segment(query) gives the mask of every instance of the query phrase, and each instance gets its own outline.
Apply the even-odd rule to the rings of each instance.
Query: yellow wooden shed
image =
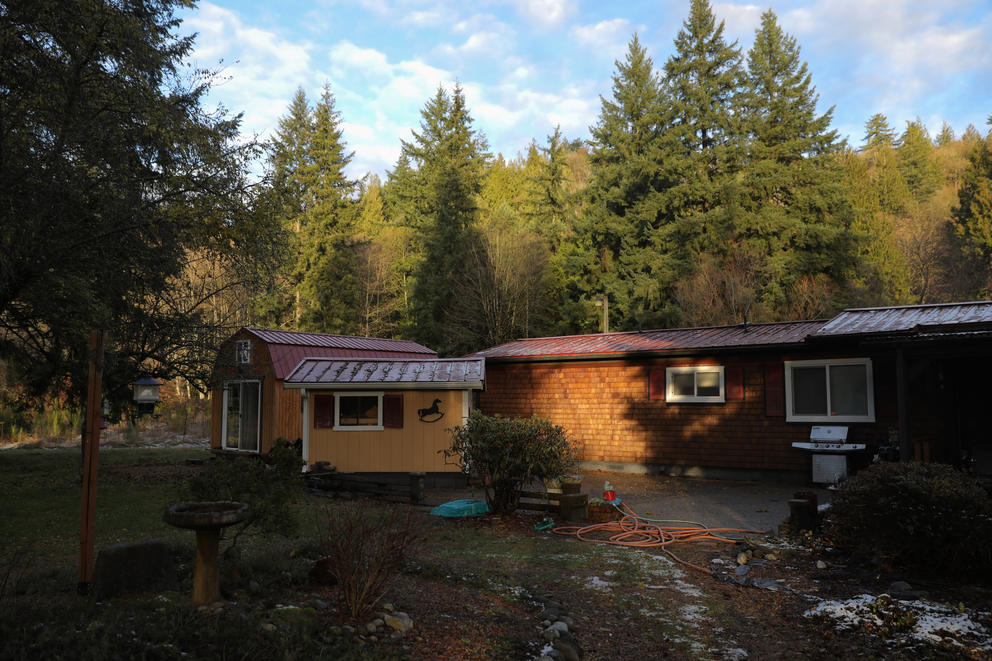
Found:
[[[455,473],[460,467],[445,461],[441,450],[450,446],[450,428],[461,424],[469,415],[474,404],[474,392],[483,389],[486,360],[479,358],[440,359],[365,359],[305,358],[284,380],[284,388],[301,392],[303,419],[303,457],[308,466],[327,461],[340,471],[385,473],[394,472]]]

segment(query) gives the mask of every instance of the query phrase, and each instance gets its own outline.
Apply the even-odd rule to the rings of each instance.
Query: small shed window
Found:
[[[812,361],[785,361],[785,388],[787,421],[799,422],[875,422],[872,370],[871,360],[866,358]]]
[[[334,424],[334,399],[332,395],[326,394],[317,394],[312,396],[314,415],[313,413],[314,428],[333,428]]]
[[[339,431],[379,431],[384,429],[383,420],[383,392],[357,392],[355,393],[338,393],[334,394],[335,402],[334,430]]]
[[[383,424],[385,428],[403,428],[403,398],[401,394],[388,394],[383,396]]]
[[[666,369],[666,400],[670,402],[699,403],[721,403],[725,401],[725,383],[723,366],[688,366],[684,367],[670,367]]]
[[[248,339],[243,341],[237,341],[235,346],[236,350],[236,355],[235,362],[238,364],[250,364],[251,360],[251,343]]]

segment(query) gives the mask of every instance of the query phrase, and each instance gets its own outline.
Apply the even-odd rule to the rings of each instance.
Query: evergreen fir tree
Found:
[[[666,167],[675,184],[665,197],[665,213],[674,225],[675,234],[664,237],[663,243],[680,249],[677,259],[680,270],[693,269],[699,262],[699,253],[716,253],[726,241],[737,194],[735,176],[741,166],[746,135],[740,116],[744,72],[736,42],[728,44],[724,38],[724,22],[717,22],[708,0],[692,0],[689,15],[675,39],[675,52],[665,64],[664,90],[672,115],[666,136]]]
[[[983,256],[987,266],[992,266],[992,146],[988,138],[977,141],[969,157],[969,164],[964,173],[963,180],[958,192],[958,205],[953,211],[957,230],[971,248]],[[987,286],[992,286],[992,282],[987,282],[986,290],[978,293],[987,296],[990,292]]]
[[[263,199],[283,226],[289,239],[281,251],[278,273],[272,290],[258,300],[258,311],[260,322],[268,326],[296,328],[302,311],[298,265],[301,252],[301,234],[304,228],[304,215],[307,208],[307,198],[303,175],[309,159],[309,144],[312,131],[312,112],[304,90],[298,88],[285,114],[280,118],[274,136],[267,145],[269,180]]]
[[[884,114],[876,113],[866,123],[865,147],[870,148],[882,146],[894,147],[896,139],[895,131],[889,126],[888,121]]]
[[[422,259],[416,269],[412,299],[410,336],[446,355],[479,348],[476,338],[466,337],[463,328],[451,322],[451,308],[459,304],[457,288],[459,280],[477,236],[478,200],[489,155],[485,138],[474,129],[461,86],[457,84],[451,94],[440,88],[421,112],[420,132],[412,132],[412,140],[402,142],[402,152],[416,172],[412,179],[420,193],[413,203],[408,219],[418,232]]]
[[[754,268],[755,295],[764,305],[764,314],[775,316],[786,307],[789,288],[807,274],[828,273],[836,280],[851,256],[844,227],[850,216],[842,188],[842,174],[835,157],[839,149],[836,131],[830,129],[832,109],[818,115],[816,108],[818,98],[796,40],[782,31],[773,12],[765,11],[748,57],[746,105],[744,115],[750,137],[748,167],[742,172],[743,190],[741,212],[735,217],[733,234],[736,250],[748,256],[746,262],[731,254],[733,263]],[[763,312],[756,305],[751,313],[753,319]]]
[[[907,122],[906,131],[902,134],[896,153],[899,170],[910,191],[917,202],[924,202],[932,196],[942,181],[941,172],[934,153],[934,148],[927,131],[921,120]]]
[[[941,130],[936,139],[936,144],[939,146],[945,146],[954,142],[955,138],[954,132],[951,126],[946,122],[943,122]]]
[[[973,124],[969,124],[962,136],[962,141],[966,143],[978,143],[982,138],[981,134]]]
[[[661,162],[660,140],[663,122],[661,92],[651,59],[635,35],[629,45],[625,60],[616,62],[611,99],[600,98],[602,107],[598,121],[590,130],[592,177],[587,191],[588,207],[584,216],[576,221],[577,238],[567,259],[570,298],[585,302],[584,309],[575,310],[584,317],[572,320],[580,330],[595,325],[594,299],[603,293],[609,297],[612,327],[629,328],[645,325],[657,326],[662,322],[657,313],[662,307],[665,289],[672,278],[674,269],[668,261],[668,247],[658,240],[659,231],[663,233],[660,192],[670,187]]]

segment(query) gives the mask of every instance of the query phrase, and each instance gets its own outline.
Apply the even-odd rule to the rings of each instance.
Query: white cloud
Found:
[[[557,25],[576,12],[576,5],[574,0],[513,0],[519,12],[530,20],[546,25]]]
[[[954,2],[959,8],[948,7],[950,3],[934,3],[917,0],[894,2],[887,0],[825,0],[808,7],[784,12],[780,20],[784,29],[797,35],[814,73],[815,82],[829,103],[848,103],[866,119],[874,112],[884,112],[894,126],[901,127],[905,120],[930,113],[936,102],[943,105],[942,111],[960,113],[961,94],[967,95],[965,90],[957,90],[958,99],[938,100],[953,86],[969,79],[978,84],[972,95],[992,87],[992,20],[986,10],[978,23],[959,20],[967,15],[968,2]],[[860,140],[860,135],[852,134],[852,138]],[[947,104],[960,106],[948,109]]]
[[[631,38],[634,31],[632,24],[628,19],[619,18],[606,20],[590,25],[579,25],[572,28],[571,35],[577,42],[592,49],[592,52],[603,53],[610,57],[615,58],[624,52]]]
[[[222,75],[229,80],[216,88],[211,98],[223,97],[225,106],[235,111],[244,113],[243,124],[246,130],[266,134],[275,127],[295,89],[301,85],[305,88],[314,86],[310,53],[314,47],[306,42],[294,42],[283,39],[273,32],[245,25],[236,13],[210,3],[204,3],[184,21],[183,26],[186,31],[198,33],[192,57],[197,66],[212,68],[223,58]]]
[[[760,26],[762,14],[768,7],[751,4],[742,5],[731,3],[713,3],[712,8],[718,22],[722,20],[725,24],[725,34],[729,37],[728,41],[739,40],[740,44],[749,43],[756,29]]]

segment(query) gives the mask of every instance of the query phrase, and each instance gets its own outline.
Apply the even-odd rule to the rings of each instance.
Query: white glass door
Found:
[[[224,390],[224,403],[223,434],[224,448],[255,452],[259,451],[260,417],[260,381],[236,381],[226,383]]]

